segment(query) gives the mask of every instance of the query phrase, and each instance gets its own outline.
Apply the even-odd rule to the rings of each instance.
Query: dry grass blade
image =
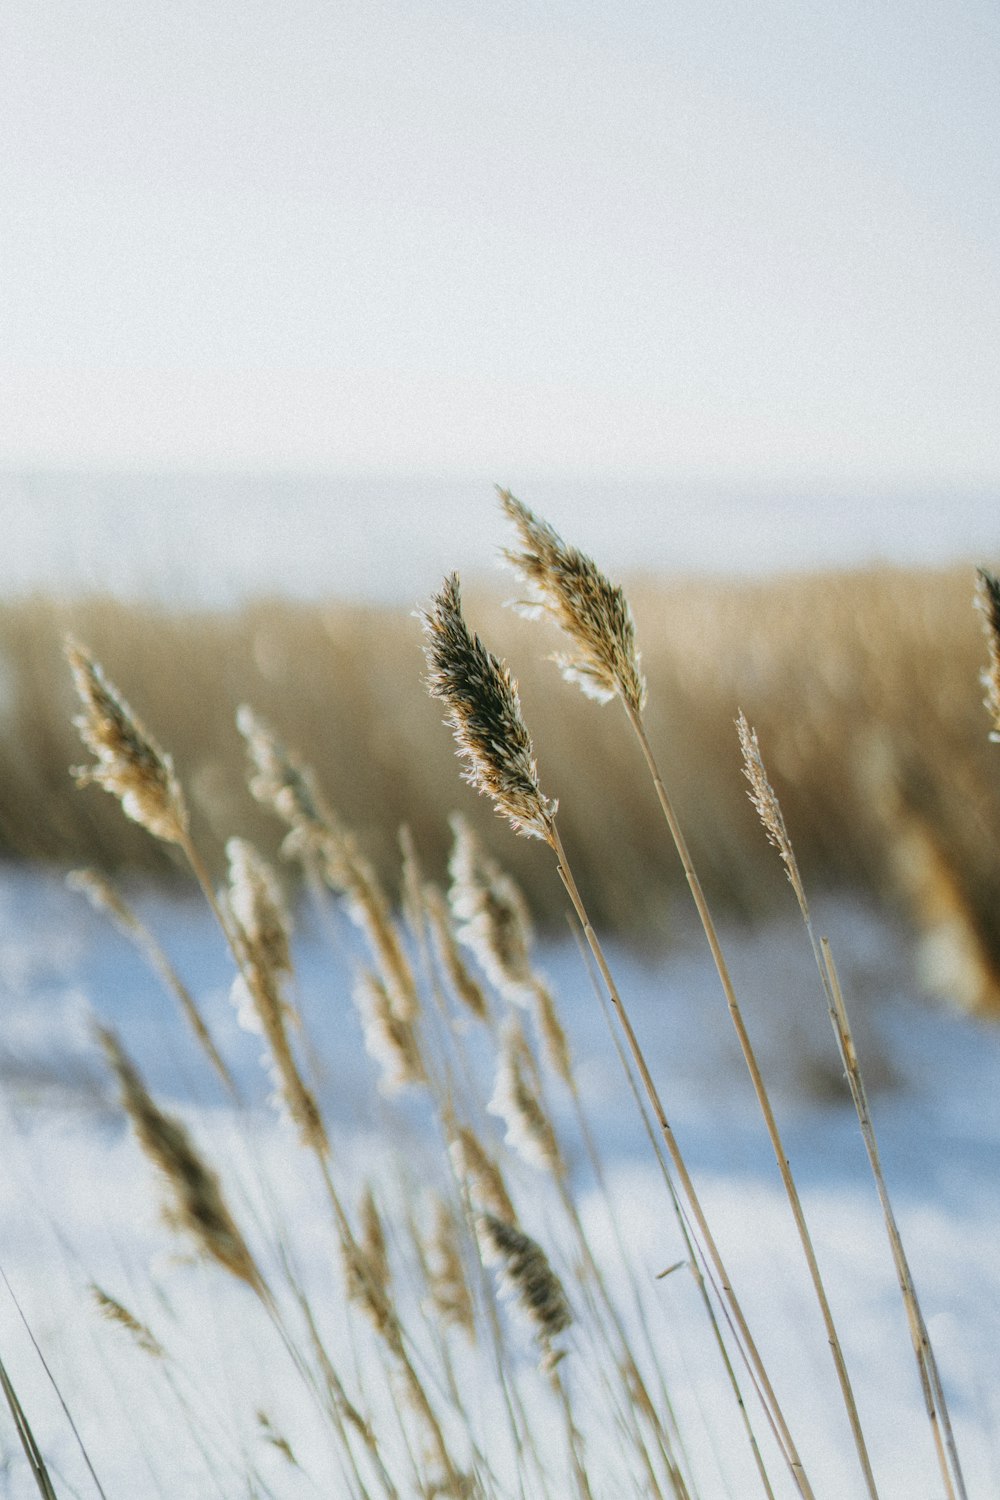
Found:
[[[498,813],[508,818],[516,832],[549,841],[555,805],[542,795],[530,737],[523,720],[517,689],[508,668],[469,631],[462,612],[458,576],[450,575],[422,618],[427,639],[425,646],[430,694],[446,704],[446,716],[466,765],[464,777],[476,790],[492,799]]]
[[[506,550],[503,556],[530,588],[530,598],[523,607],[532,613],[543,612],[572,639],[578,651],[575,657],[556,657],[567,680],[578,683],[587,695],[605,703],[618,694],[637,713],[645,704],[646,688],[637,651],[632,611],[621,587],[611,584],[592,560],[576,548],[567,546],[555,531],[506,490],[497,492],[504,512],[517,529],[523,551]]]
[[[0,1359],[0,1383],[34,1479],[40,1493],[47,1500],[57,1500],[57,1496],[39,1447],[4,1364]]]
[[[161,840],[182,844],[187,835],[189,813],[169,755],[160,749],[88,651],[78,643],[68,639],[64,649],[84,711],[74,721],[83,742],[95,757],[95,764],[76,771],[78,785],[97,783],[119,800],[125,814]]]

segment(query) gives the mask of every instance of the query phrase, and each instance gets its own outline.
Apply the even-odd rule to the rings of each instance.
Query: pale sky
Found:
[[[1000,481],[1000,12],[994,0],[555,0],[421,0],[3,0],[0,20],[0,465],[452,474],[637,476],[769,486],[992,486]]]

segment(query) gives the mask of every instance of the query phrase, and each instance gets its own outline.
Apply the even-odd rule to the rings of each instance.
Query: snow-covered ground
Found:
[[[92,1016],[116,1026],[159,1100],[181,1110],[232,1189],[244,1218],[263,1170],[302,1277],[348,1371],[358,1358],[341,1316],[342,1282],[318,1180],[267,1102],[257,1039],[240,1031],[229,998],[228,956],[200,904],[142,891],[137,902],[192,988],[258,1109],[238,1131],[166,998],[124,941],[53,873],[0,868],[0,1066],[3,1138],[0,1222],[0,1351],[64,1496],[96,1493],[13,1302],[16,1297],[80,1429],[108,1498],[242,1496],[249,1461],[282,1497],[341,1493],[292,1366],[248,1293],[207,1266],[186,1264],[157,1216],[157,1186],[124,1127],[91,1036]],[[932,1006],[916,993],[903,936],[887,921],[846,900],[818,905],[818,922],[831,936],[857,1026],[888,1178],[949,1395],[971,1498],[1000,1495],[1000,1030]],[[790,1231],[789,1214],[715,981],[695,934],[680,921],[671,953],[655,961],[613,951],[613,964],[820,1500],[847,1500],[864,1494],[818,1318]],[[936,1500],[942,1493],[882,1224],[851,1108],[837,1088],[838,1063],[805,938],[792,919],[761,931],[727,930],[726,947],[768,1075],[829,1288],[883,1500]],[[583,963],[569,941],[540,950],[539,965],[554,982],[607,1170],[616,1226],[639,1274],[650,1335],[663,1354],[703,1500],[760,1493],[740,1439],[690,1276],[655,1277],[683,1255],[652,1155],[632,1106]],[[351,1203],[368,1176],[386,1203],[436,1174],[434,1135],[419,1100],[390,1104],[377,1094],[375,1068],[364,1052],[344,961],[315,917],[300,913],[296,981],[335,1142],[335,1174]],[[619,1273],[612,1222],[584,1162],[566,1101],[558,1105],[585,1222],[614,1279]],[[149,1322],[175,1358],[165,1372],[98,1317],[85,1288],[93,1279]],[[558,1246],[560,1232],[543,1181],[526,1166],[514,1185],[534,1232]],[[0,1493],[20,1498],[36,1493],[6,1414],[0,1417]],[[587,1451],[597,1500],[626,1494],[606,1429],[597,1428]],[[598,1400],[594,1360],[571,1340],[565,1378],[579,1385],[581,1409]],[[473,1383],[472,1366],[456,1373],[481,1431],[491,1432],[496,1393]],[[304,1468],[297,1471],[253,1429],[258,1407],[291,1442]],[[381,1376],[362,1370],[362,1384],[377,1407]],[[791,1494],[790,1482],[771,1457],[776,1495]]]

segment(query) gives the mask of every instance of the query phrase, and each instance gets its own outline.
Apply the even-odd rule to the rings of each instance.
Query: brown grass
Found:
[[[782,875],[754,835],[754,816],[741,787],[734,717],[741,706],[758,729],[806,879],[814,890],[825,882],[894,887],[894,850],[902,836],[923,841],[927,879],[908,895],[930,924],[945,906],[954,947],[977,956],[981,971],[967,998],[982,1009],[1000,1005],[1000,884],[995,831],[1000,827],[999,751],[987,742],[979,676],[987,655],[972,603],[973,571],[874,571],[754,582],[632,583],[629,590],[650,691],[646,725],[710,898],[750,915],[783,897]],[[538,918],[555,915],[551,882],[529,849],[511,845],[484,805],[457,782],[438,705],[428,700],[421,683],[419,623],[404,611],[259,602],[232,613],[174,614],[93,599],[68,605],[37,599],[0,608],[0,849],[16,855],[170,871],[175,853],[123,819],[113,799],[75,790],[67,768],[81,759],[61,642],[68,630],[87,642],[154,736],[168,741],[190,804],[194,839],[221,875],[226,838],[235,830],[273,857],[281,834],[245,789],[245,750],[233,723],[236,706],[247,701],[317,772],[330,803],[359,836],[382,879],[395,879],[397,828],[408,821],[433,877],[444,872],[447,812],[460,808],[522,882]],[[597,920],[633,934],[659,934],[684,877],[660,838],[651,791],[633,771],[638,753],[617,713],[597,710],[557,679],[544,654],[561,646],[557,633],[503,610],[497,588],[467,590],[468,611],[495,650],[515,661],[543,785],[560,789],[560,828]]]

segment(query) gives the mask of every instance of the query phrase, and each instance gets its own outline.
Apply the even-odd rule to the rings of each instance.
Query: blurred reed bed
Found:
[[[973,1009],[1000,1009],[999,777],[982,729],[982,635],[971,605],[973,571],[877,570],[749,582],[635,580],[628,584],[650,690],[646,729],[684,826],[708,897],[739,913],[756,916],[782,897],[782,880],[753,835],[753,815],[741,791],[734,719],[744,708],[768,748],[770,772],[794,828],[803,876],[815,886],[849,884],[899,895],[925,931],[927,968],[937,985]],[[0,847],[10,855],[169,871],[178,864],[174,851],[146,839],[101,799],[76,797],[65,767],[77,758],[60,643],[67,630],[86,640],[150,725],[168,726],[173,757],[188,792],[192,832],[214,874],[222,870],[224,841],[235,829],[274,856],[276,835],[245,789],[233,711],[246,700],[314,766],[333,803],[358,834],[382,879],[393,882],[397,827],[408,822],[432,873],[444,869],[448,813],[457,808],[469,815],[489,849],[504,852],[541,922],[560,915],[551,882],[457,782],[440,745],[439,713],[420,686],[419,624],[408,612],[343,606],[309,607],[269,599],[226,613],[169,613],[97,598],[66,604],[37,598],[0,607]],[[597,921],[628,936],[654,939],[668,930],[670,904],[684,886],[680,864],[665,850],[637,748],[617,716],[598,714],[555,679],[539,648],[555,637],[501,606],[518,588],[512,582],[466,587],[467,606],[494,647],[516,662],[526,716],[537,725],[537,755],[547,780],[560,787],[560,822]]]

